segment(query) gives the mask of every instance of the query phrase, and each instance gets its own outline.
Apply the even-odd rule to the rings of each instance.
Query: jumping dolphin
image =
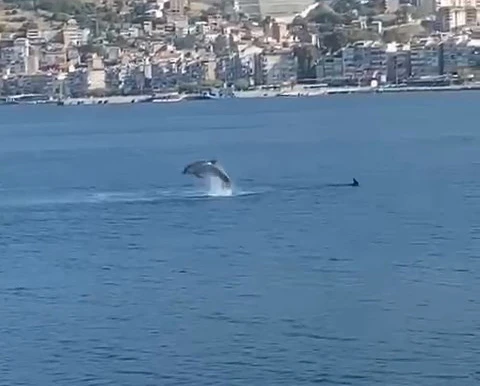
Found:
[[[231,179],[222,167],[218,164],[217,160],[211,160],[207,161],[203,160],[194,162],[186,166],[183,170],[182,174],[189,174],[193,175],[198,178],[203,178],[207,176],[215,176],[221,179],[224,187],[229,188],[231,187]]]

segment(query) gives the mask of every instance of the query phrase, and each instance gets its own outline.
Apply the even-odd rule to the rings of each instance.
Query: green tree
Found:
[[[332,52],[332,53],[337,51],[343,47],[347,42],[347,38],[343,32],[339,31],[340,32],[333,32],[323,35],[322,41],[322,45],[327,51]]]
[[[57,22],[67,22],[70,18],[71,17],[67,14],[63,13],[53,13],[52,17],[51,15],[51,20]]]
[[[250,84],[248,80],[243,78],[235,81],[234,85],[236,89],[241,90],[247,90],[250,86]]]
[[[210,81],[205,81],[201,84],[205,87],[209,87],[218,88],[222,86],[223,84],[223,82],[219,80],[214,80]]]
[[[184,37],[179,37],[175,38],[174,43],[175,47],[180,50],[187,49],[194,49],[196,40],[194,35],[187,35]]]
[[[300,16],[296,16],[293,20],[291,24],[293,26],[300,26],[307,27],[307,21],[303,18]]]
[[[340,24],[344,21],[342,17],[336,13],[319,6],[313,11],[309,15],[308,19],[317,23],[322,24],[329,24],[336,25]]]

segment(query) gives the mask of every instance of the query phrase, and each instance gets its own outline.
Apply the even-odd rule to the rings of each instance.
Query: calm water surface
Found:
[[[246,100],[168,105],[3,107],[0,112],[0,385],[271,385],[472,385],[480,382],[480,166],[479,93],[346,96],[311,99]],[[181,171],[187,162],[208,158],[218,158],[236,182],[233,197],[209,197]],[[359,180],[361,187],[332,187],[327,184],[349,183],[354,176]]]

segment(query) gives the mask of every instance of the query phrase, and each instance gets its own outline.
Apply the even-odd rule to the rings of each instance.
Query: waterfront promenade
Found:
[[[480,82],[472,82],[467,84],[459,85],[433,86],[397,86],[393,85],[387,86],[343,87],[333,87],[309,86],[297,85],[293,87],[286,87],[273,90],[260,88],[246,91],[234,91],[231,95],[206,99],[212,100],[232,98],[264,98],[291,97],[289,98],[327,96],[340,94],[405,93],[431,92],[477,91],[480,90]],[[14,97],[6,97],[10,102],[2,104],[36,104],[53,103],[66,106],[97,105],[100,104],[115,104],[150,103],[154,102],[159,103],[176,103],[202,99],[191,95],[177,94],[178,98],[157,98],[151,95],[114,96],[102,97],[67,98],[60,101],[52,99],[48,100],[24,100]]]

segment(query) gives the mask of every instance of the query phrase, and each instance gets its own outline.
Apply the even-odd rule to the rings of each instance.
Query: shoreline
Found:
[[[54,104],[62,106],[107,105],[118,105],[144,103],[156,103],[165,104],[196,101],[197,100],[243,99],[284,98],[298,98],[327,97],[331,95],[374,94],[416,93],[421,92],[448,92],[471,91],[480,91],[480,82],[461,85],[433,86],[380,86],[372,87],[368,86],[350,87],[321,87],[317,88],[306,86],[298,86],[290,87],[278,90],[264,90],[260,89],[244,91],[234,91],[232,96],[214,97],[204,97],[194,94],[179,94],[174,98],[156,98],[151,95],[116,96],[102,97],[67,98],[62,101],[54,100],[26,100],[12,101],[11,97],[3,97],[7,100],[0,105],[49,104]]]

